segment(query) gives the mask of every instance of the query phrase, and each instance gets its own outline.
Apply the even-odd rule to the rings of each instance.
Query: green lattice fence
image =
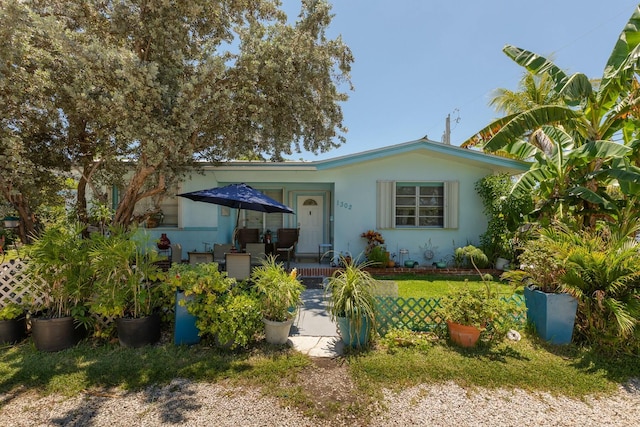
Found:
[[[435,314],[435,309],[440,306],[440,299],[411,298],[389,297],[376,297],[376,318],[378,326],[378,331],[381,335],[385,335],[390,329],[397,328],[407,328],[414,331],[431,331],[446,327],[445,321]],[[519,295],[514,295],[510,297],[501,297],[508,302],[514,301],[520,307],[524,306],[524,297]],[[524,323],[526,314],[524,314],[515,320]]]

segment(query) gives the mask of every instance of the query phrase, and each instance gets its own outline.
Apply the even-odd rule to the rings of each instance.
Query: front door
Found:
[[[323,243],[323,196],[303,196],[298,197],[297,208],[297,213],[298,223],[300,231],[297,246],[297,253],[317,253],[319,244]]]

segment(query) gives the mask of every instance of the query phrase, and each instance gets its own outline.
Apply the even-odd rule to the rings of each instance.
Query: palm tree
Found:
[[[503,50],[506,55],[535,76],[543,76],[552,82],[552,94],[562,103],[513,105],[505,104],[507,116],[496,120],[463,143],[463,147],[479,146],[487,152],[505,153],[513,157],[532,160],[531,170],[516,184],[523,190],[537,189],[541,197],[551,197],[554,213],[562,215],[568,208],[581,217],[577,220],[585,227],[593,228],[598,217],[595,213],[604,209],[614,213],[619,207],[612,204],[606,190],[613,182],[618,183],[624,195],[633,196],[640,194],[640,170],[634,162],[640,159],[638,152],[640,144],[634,141],[638,131],[635,118],[640,107],[639,86],[635,75],[640,57],[640,6],[638,6],[619,37],[600,80],[592,82],[582,73],[568,75],[548,59],[526,50],[508,44]],[[523,110],[514,107],[525,106]]]
[[[554,89],[553,82],[548,74],[538,75],[525,71],[518,85],[518,90],[514,91],[504,88],[500,88],[495,90],[489,104],[494,107],[496,111],[511,114],[526,111],[534,107],[538,106],[558,104],[562,104],[562,98]]]

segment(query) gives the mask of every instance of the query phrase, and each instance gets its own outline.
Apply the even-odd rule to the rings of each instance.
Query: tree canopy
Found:
[[[60,176],[63,171],[72,169],[78,172],[77,204],[79,220],[87,221],[87,196],[106,202],[105,189],[116,184],[122,191],[113,222],[125,225],[144,219],[134,214],[135,205],[144,198],[161,196],[167,188],[182,178],[202,160],[217,162],[249,155],[273,161],[303,149],[321,153],[345,143],[341,106],[351,88],[349,72],[354,57],[340,37],[329,39],[325,33],[332,20],[330,4],[321,0],[303,0],[300,15],[290,23],[277,0],[194,0],[182,2],[165,0],[77,1],[55,0],[6,0],[0,12],[1,43],[0,92],[2,99],[2,152],[11,151],[24,168],[23,176],[36,170]],[[34,148],[38,154],[31,159],[15,147]],[[1,186],[15,188],[17,179],[0,181]]]

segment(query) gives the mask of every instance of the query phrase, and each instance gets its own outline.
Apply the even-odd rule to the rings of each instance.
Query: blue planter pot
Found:
[[[527,310],[527,318],[529,323],[533,324],[538,335],[544,340],[554,344],[568,344],[571,342],[575,320],[578,302],[573,296],[565,293],[547,293],[525,287],[524,289],[525,303]]]
[[[352,347],[365,347],[368,343],[371,330],[370,323],[367,318],[363,317],[361,326],[358,331],[351,319],[343,317],[338,317],[337,321],[340,334],[345,345]]]
[[[200,341],[199,330],[196,325],[196,316],[195,316],[188,312],[187,307],[180,304],[180,301],[186,300],[188,301],[191,297],[185,297],[184,292],[176,291],[175,316],[174,343],[177,345],[190,345],[198,343]]]

